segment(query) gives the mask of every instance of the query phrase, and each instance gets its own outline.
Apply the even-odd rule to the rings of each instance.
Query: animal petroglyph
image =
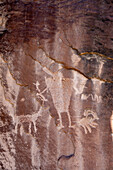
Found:
[[[99,119],[96,113],[90,110],[85,110],[83,114],[84,115],[84,119],[83,117],[79,122],[79,126],[80,124],[81,128],[82,126],[85,132],[86,135],[88,131],[90,134],[91,132],[91,128],[96,128],[96,127],[98,124],[94,121]]]
[[[98,103],[102,102],[102,97],[95,94],[82,94],[81,96],[81,100],[87,100],[89,98],[93,99],[91,100]]]
[[[37,130],[36,125],[37,118],[41,115],[42,109],[42,107],[40,107],[40,111],[39,109],[38,113],[35,113],[31,115],[25,115],[15,116],[15,133],[19,132],[18,131],[19,124],[20,126],[20,133],[21,137],[24,131],[23,127],[23,123],[29,123],[29,133],[31,133],[31,129],[32,123],[34,128],[35,134]]]

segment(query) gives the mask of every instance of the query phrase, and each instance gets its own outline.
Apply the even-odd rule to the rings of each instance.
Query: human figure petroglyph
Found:
[[[59,124],[58,128],[59,130],[65,127],[63,126],[62,122],[62,118],[61,114],[62,112],[66,112],[68,117],[69,123],[69,128],[74,128],[74,126],[72,126],[70,112],[69,114],[69,109],[70,99],[73,91],[75,91],[76,94],[80,94],[82,93],[85,86],[85,84],[87,80],[86,78],[83,78],[82,81],[78,81],[81,80],[77,73],[73,72],[74,78],[75,79],[65,78],[64,78],[62,73],[59,71],[63,68],[61,67],[63,66],[59,65],[60,68],[59,68],[58,72],[52,73],[48,68],[44,67],[43,68],[44,72],[51,76],[48,78],[45,77],[45,81],[47,88],[50,92],[51,93],[54,105],[58,113],[59,119]]]
[[[40,85],[38,81],[36,83],[32,83],[36,86],[37,93],[36,96],[39,96],[42,100],[44,105],[45,100],[46,101],[48,100],[44,97],[43,93],[48,90],[47,89],[46,87],[43,91],[40,91],[39,86]]]
[[[78,79],[79,79],[77,75],[75,73],[74,75],[74,79],[64,78],[61,72],[56,72],[54,73],[50,71],[50,70],[45,67],[43,69],[46,73],[50,75],[50,77],[49,78],[45,77],[45,81],[47,88],[50,92],[53,100],[54,105],[58,113],[59,119],[59,123],[58,128],[59,130],[63,128],[64,128],[62,121],[62,117],[61,114],[62,112],[66,112],[68,116],[69,124],[69,128],[75,128],[75,125],[72,125],[71,121],[71,117],[69,112],[69,108],[70,100],[73,90],[75,90],[75,93],[80,95],[83,91],[85,87],[85,82],[86,84],[87,79],[85,79],[81,82],[80,86],[82,86],[82,89],[78,90]],[[86,135],[88,130],[91,134],[91,128],[96,128],[97,124],[95,121],[96,120],[98,120],[98,117],[95,112],[88,110],[84,112],[84,118],[83,118],[78,122],[80,126],[84,128],[85,133]],[[102,99],[97,97],[99,96],[94,95],[96,96],[91,95],[92,99],[96,101],[96,100],[100,100]],[[85,97],[89,97],[89,94],[88,96]],[[83,95],[82,97],[84,97]]]
[[[45,76],[45,81],[47,86],[47,90],[48,88],[52,96],[54,105],[58,113],[59,118],[59,122],[60,122],[58,126],[58,128],[59,130],[65,127],[63,126],[62,122],[61,112],[62,114],[62,112],[66,112],[68,116],[69,124],[69,128],[73,127],[71,125],[71,119],[70,114],[68,108],[69,108],[70,100],[72,92],[73,87],[72,84],[72,80],[68,78],[64,78],[61,72],[54,72],[56,73],[49,72],[49,70],[45,68],[44,67],[44,71],[48,74],[48,72],[51,77],[47,78]]]
[[[44,90],[44,91],[49,90],[51,94],[55,108],[56,108],[59,118],[58,130],[64,128],[62,121],[62,112],[66,112],[68,117],[69,123],[69,128],[75,128],[75,125],[72,125],[71,121],[71,117],[69,112],[69,108],[70,100],[73,90],[74,90],[76,95],[80,95],[83,91],[84,90],[87,79],[86,78],[80,82],[80,91],[78,87],[79,83],[80,76],[79,79],[77,73],[74,73],[74,79],[64,78],[62,73],[59,71],[54,73],[49,70],[48,68],[44,67],[43,66],[43,71],[47,73],[50,77],[45,77],[45,82],[47,87]],[[91,128],[96,128],[97,124],[94,120],[98,120],[98,117],[95,112],[91,111],[92,110],[88,110],[84,112],[84,118],[83,118],[78,122],[81,127],[83,127],[86,135],[88,131],[89,132],[91,133]],[[88,97],[91,97],[93,101],[101,102],[101,96],[98,97],[97,95],[89,94],[87,95],[89,96],[82,95],[81,99],[82,98],[83,100],[85,96],[86,101]],[[35,85],[37,86],[37,90],[40,92],[39,86],[39,82]]]
[[[85,132],[86,135],[88,131],[90,134],[91,132],[91,128],[96,128],[98,124],[94,121],[99,119],[96,112],[94,112],[90,110],[85,110],[83,114],[84,115],[84,119],[83,117],[79,122],[79,126],[80,124],[81,128],[82,126]]]

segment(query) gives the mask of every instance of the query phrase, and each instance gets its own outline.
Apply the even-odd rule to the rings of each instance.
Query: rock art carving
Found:
[[[43,102],[43,105],[45,101],[46,101],[48,100],[44,97],[43,93],[48,90],[47,89],[46,87],[42,92],[41,92],[39,88],[39,84],[40,85],[38,81],[36,83],[32,83],[36,86],[37,93],[36,96],[39,96]]]
[[[85,110],[83,116],[84,114],[84,118],[82,118],[79,122],[79,126],[80,124],[81,128],[82,126],[85,132],[86,135],[88,131],[90,134],[91,132],[91,128],[96,128],[96,127],[98,124],[94,121],[99,119],[96,113],[97,112],[94,112],[90,110]]]
[[[41,106],[38,112],[39,113],[35,113],[31,115],[25,115],[15,116],[15,133],[17,133],[19,125],[20,125],[20,133],[21,137],[24,131],[23,127],[23,123],[29,123],[29,133],[31,133],[31,129],[32,123],[34,128],[35,134],[37,130],[36,125],[37,118],[41,115],[42,109],[42,108]]]
[[[71,125],[71,119],[68,108],[70,103],[70,99],[72,92],[72,80],[67,78],[63,78],[63,76],[61,72],[54,73],[50,72],[49,71],[48,69],[44,68],[44,71],[48,74],[52,76],[53,77],[46,78],[45,76],[45,81],[47,86],[47,90],[48,88],[50,92],[51,93],[54,105],[58,113],[59,118],[59,122],[58,129],[59,130],[65,127],[63,126],[62,122],[61,112],[62,114],[62,112],[66,112],[68,117],[69,123],[69,128],[73,127]]]
[[[102,97],[97,95],[98,94],[81,94],[81,100],[86,100],[91,97],[92,101],[99,103],[102,102]]]
[[[44,101],[47,101],[43,95],[41,94],[43,93],[47,90],[49,90],[52,96],[53,102],[56,109],[58,113],[59,119],[59,123],[57,127],[58,129],[59,130],[63,128],[64,128],[62,121],[62,117],[61,114],[62,112],[66,112],[68,117],[69,123],[69,128],[75,128],[74,124],[72,127],[70,112],[69,114],[69,112],[68,107],[69,109],[70,99],[71,95],[73,90],[74,89],[77,94],[81,94],[79,93],[77,93],[77,85],[78,84],[74,83],[77,76],[75,74],[74,76],[74,80],[70,79],[68,78],[64,78],[61,72],[56,72],[54,73],[50,71],[50,70],[45,67],[43,67],[43,69],[46,73],[50,75],[52,77],[46,78],[48,77],[45,77],[45,81],[47,88],[45,88],[41,93],[39,87],[39,82],[37,81],[35,85],[38,92],[37,95],[41,96]],[[96,128],[97,124],[95,121],[96,120],[98,120],[98,117],[96,113],[90,110],[86,110],[84,113],[84,118],[83,118],[79,121],[79,125],[84,128],[85,134],[87,134],[88,130],[91,134],[91,128]],[[82,95],[82,99],[86,99],[91,96],[93,101],[97,101],[100,102],[101,100],[101,96],[100,96],[89,94],[88,96]],[[82,83],[82,88],[83,90],[86,80],[86,78]],[[82,89],[81,93],[83,91]]]
[[[48,68],[44,67],[43,68],[44,72],[45,72],[52,77],[46,78],[45,76],[46,87],[47,85],[47,90],[49,90],[52,96],[53,102],[56,109],[58,113],[59,118],[59,122],[58,129],[59,130],[65,127],[63,126],[62,122],[61,112],[66,112],[68,117],[69,123],[69,128],[74,128],[74,127],[71,122],[71,118],[68,107],[69,109],[70,99],[73,91],[74,89],[75,93],[80,95],[82,93],[86,83],[87,79],[82,77],[82,81],[76,72],[73,73],[74,77],[74,79],[64,78],[61,72],[59,71],[54,73],[49,70]],[[60,68],[58,69],[62,69],[61,65],[59,65]],[[37,88],[38,90],[40,89],[38,88]]]
[[[99,65],[99,71],[98,72],[99,76],[101,76],[104,63],[102,60]]]

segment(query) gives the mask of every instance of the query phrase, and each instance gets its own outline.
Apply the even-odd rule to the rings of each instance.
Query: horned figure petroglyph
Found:
[[[35,84],[38,92],[37,96],[38,95],[39,95],[44,99],[42,100],[47,101],[43,95],[43,93],[47,90],[49,90],[51,94],[55,108],[56,108],[59,118],[59,123],[57,127],[58,129],[59,130],[63,128],[64,128],[62,120],[62,115],[60,115],[64,112],[66,112],[68,117],[69,123],[69,128],[75,128],[75,125],[71,125],[71,118],[68,107],[69,109],[70,100],[72,93],[73,89],[74,89],[76,94],[78,94],[82,93],[86,80],[82,81],[82,90],[79,92],[78,93],[77,86],[77,80],[75,84],[75,81],[78,75],[75,75],[74,80],[68,78],[64,78],[61,72],[59,71],[54,73],[49,70],[48,68],[44,67],[43,68],[44,72],[51,76],[49,78],[45,77],[45,82],[47,87],[41,92],[40,93],[39,84],[38,82]],[[82,126],[83,127],[86,134],[88,130],[91,134],[91,127],[96,128],[97,124],[97,123],[93,121],[98,120],[98,117],[96,113],[90,110],[85,110],[84,114],[84,118],[83,118],[78,122],[80,126]]]
[[[94,121],[99,119],[96,113],[97,112],[94,112],[90,110],[85,110],[83,114],[84,115],[84,119],[83,117],[79,122],[79,126],[80,124],[81,128],[82,126],[85,132],[86,135],[89,130],[89,133],[91,133],[91,128],[96,128],[96,127],[98,124]]]
[[[32,123],[34,128],[35,134],[37,130],[36,125],[37,118],[41,115],[42,109],[42,108],[41,106],[38,112],[39,113],[35,113],[31,115],[25,115],[15,116],[15,131],[17,134],[19,125],[20,127],[20,133],[21,137],[24,131],[23,126],[24,123],[29,123],[29,133],[31,133],[31,129]]]
[[[61,128],[65,128],[64,127],[62,123],[62,119],[61,114],[62,112],[66,112],[68,117],[69,123],[69,128],[73,127],[71,125],[71,119],[68,108],[69,108],[71,93],[72,95],[72,83],[71,79],[65,78],[67,79],[63,78],[63,76],[61,72],[59,72],[53,73],[46,68],[44,68],[44,71],[48,74],[52,76],[48,78],[45,77],[45,80],[47,87],[51,93],[54,105],[58,113],[59,119],[58,130],[63,129]]]

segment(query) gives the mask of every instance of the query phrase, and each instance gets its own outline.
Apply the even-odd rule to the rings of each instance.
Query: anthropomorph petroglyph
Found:
[[[44,97],[43,93],[48,90],[47,89],[46,87],[43,91],[40,91],[39,86],[40,85],[38,81],[36,83],[32,83],[36,86],[37,93],[36,96],[39,96],[41,99],[44,105],[45,100],[46,101],[48,100]]]
[[[80,124],[81,128],[82,126],[85,132],[86,135],[88,131],[89,132],[91,133],[91,128],[96,128],[97,124],[98,125],[95,121],[99,119],[96,113],[97,112],[94,112],[90,110],[85,110],[83,114],[84,115],[84,119],[83,117],[79,122],[79,126]]]
[[[69,127],[73,127],[71,125],[71,119],[70,114],[68,108],[69,108],[71,93],[72,95],[72,80],[67,78],[65,79],[62,74],[61,72],[54,73],[50,72],[49,71],[48,69],[44,68],[44,70],[48,75],[48,72],[51,77],[47,78],[45,76],[45,81],[47,86],[47,90],[48,88],[50,92],[51,93],[54,105],[58,113],[59,119],[59,123],[58,128],[59,130],[65,127],[63,126],[62,122],[61,112],[62,114],[62,112],[66,112],[68,117],[69,123]]]
[[[49,78],[45,77],[45,81],[47,88],[50,92],[53,100],[54,105],[57,111],[59,118],[59,122],[58,126],[57,126],[59,130],[65,127],[63,126],[62,121],[62,115],[61,117],[62,112],[66,112],[68,117],[69,124],[69,128],[75,128],[72,125],[71,121],[71,117],[69,111],[70,99],[73,91],[75,91],[76,94],[78,94],[82,93],[86,82],[86,78],[81,80],[77,73],[73,72],[74,79],[67,78],[63,77],[63,75],[60,71],[61,68],[62,70],[62,66],[60,64],[59,67],[58,72],[52,73],[48,68],[44,67],[43,66],[43,71],[47,73],[50,77]]]

